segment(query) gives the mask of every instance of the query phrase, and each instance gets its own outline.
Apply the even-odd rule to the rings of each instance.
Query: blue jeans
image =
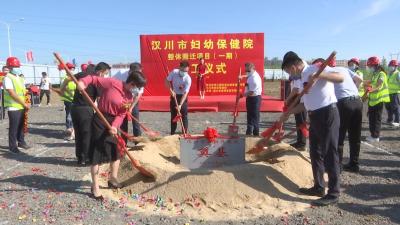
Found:
[[[66,116],[66,129],[70,129],[73,128],[73,125],[71,113],[73,103],[71,102],[64,101]]]

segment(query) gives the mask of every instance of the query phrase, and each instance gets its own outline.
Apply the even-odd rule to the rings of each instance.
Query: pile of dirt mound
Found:
[[[285,143],[271,145],[268,150],[256,155],[246,154],[246,163],[241,165],[210,169],[203,169],[189,170],[179,165],[179,136],[168,136],[156,141],[147,143],[137,146],[131,151],[134,157],[146,165],[150,165],[157,174],[157,180],[145,178],[132,169],[130,162],[126,159],[122,160],[119,179],[126,186],[117,192],[105,191],[104,195],[114,198],[143,212],[154,213],[154,211],[163,212],[168,215],[185,214],[193,218],[198,218],[208,220],[237,219],[249,218],[267,214],[278,215],[305,210],[309,205],[310,198],[298,194],[298,187],[312,186],[312,173],[309,159]],[[255,138],[246,138],[246,151],[252,147],[259,140]]]

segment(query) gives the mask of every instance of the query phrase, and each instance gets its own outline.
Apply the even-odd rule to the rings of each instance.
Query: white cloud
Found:
[[[337,35],[341,33],[351,26],[351,25],[359,23],[367,19],[378,15],[381,14],[390,9],[399,6],[399,1],[391,0],[373,0],[367,7],[355,13],[355,16],[351,19],[347,20],[341,24],[337,25],[332,29],[332,33],[333,35]]]
[[[378,15],[382,13],[393,6],[394,5],[395,5],[393,0],[375,0],[370,4],[368,8],[361,11],[361,19],[364,19]]]

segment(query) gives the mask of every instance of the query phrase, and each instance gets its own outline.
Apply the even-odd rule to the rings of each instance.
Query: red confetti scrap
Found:
[[[8,204],[4,202],[3,201],[0,205],[0,208],[3,209],[8,208]]]
[[[20,176],[23,174],[20,172],[14,172],[12,175],[13,177]]]
[[[109,176],[109,172],[103,172],[99,174],[101,175],[100,176],[104,178],[108,178]]]
[[[32,172],[41,172],[42,170],[40,168],[34,167],[30,170],[32,170]]]

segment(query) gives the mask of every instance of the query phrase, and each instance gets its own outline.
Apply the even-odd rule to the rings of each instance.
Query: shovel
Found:
[[[237,84],[236,97],[235,106],[233,114],[233,122],[228,128],[228,136],[237,137],[238,135],[239,128],[236,124],[236,120],[238,115],[238,106],[240,98],[240,90],[241,72],[241,67],[240,69]]]
[[[289,111],[293,109],[298,103],[303,95],[306,94],[316,81],[318,77],[323,71],[331,60],[336,56],[336,51],[333,51],[330,55],[325,61],[319,68],[315,75],[313,76],[311,81],[307,83],[307,84],[303,89],[297,96],[293,102],[289,105],[288,110]],[[273,127],[271,127],[265,130],[262,134],[263,138],[256,146],[251,149],[248,153],[255,154],[262,152],[264,149],[265,144],[268,143],[269,140],[275,132],[277,130],[282,126],[283,122],[284,121],[278,121],[274,123]]]
[[[129,119],[133,120],[137,123],[139,124],[139,125],[148,136],[154,138],[159,138],[160,134],[159,132],[151,130],[151,129],[145,126],[141,123],[140,124],[139,120],[130,113],[127,113],[127,114],[129,117]]]
[[[79,85],[78,86],[78,81],[73,74],[66,66],[63,60],[59,54],[58,53],[54,53],[54,55],[61,66],[62,65],[65,69],[68,75],[74,81],[77,86],[77,88],[81,93],[85,99],[88,104],[94,109],[102,122],[109,131],[112,127],[111,126],[102,113],[98,108],[92,101],[84,89],[81,89]],[[138,170],[142,175],[155,179],[156,177],[157,176],[142,166],[139,161],[133,158],[133,157],[126,148],[122,148],[128,156],[131,162],[132,166]]]
[[[185,138],[187,135],[186,130],[183,124],[182,116],[180,110],[177,110],[177,115],[173,120],[172,122],[176,122],[175,123],[179,121],[181,126],[182,132]],[[178,104],[177,100],[176,95],[173,95],[174,101],[175,101],[175,105],[177,108]]]

